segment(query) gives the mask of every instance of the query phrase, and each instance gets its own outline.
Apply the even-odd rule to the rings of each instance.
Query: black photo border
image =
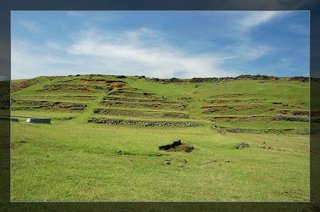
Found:
[[[316,117],[313,111],[319,111],[313,100],[320,98],[320,92],[315,89],[320,80],[320,0],[314,0],[199,0],[10,0],[0,0],[0,81],[2,89],[0,97],[0,101],[6,102],[10,102],[11,57],[10,16],[11,11],[64,10],[86,11],[91,10],[146,10],[150,11],[155,10],[205,10],[210,11],[221,10],[229,11],[238,10],[306,10],[310,11],[310,112],[311,119]],[[28,202],[10,202],[10,121],[1,121],[0,130],[0,211],[320,211],[320,133],[310,134],[310,202]],[[312,132],[320,132],[311,121],[310,128]],[[6,80],[3,80],[2,76],[6,76]],[[7,115],[10,115],[10,110],[8,110]]]

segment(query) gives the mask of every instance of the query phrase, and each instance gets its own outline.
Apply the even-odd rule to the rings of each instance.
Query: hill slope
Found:
[[[13,81],[12,106],[12,115],[19,115],[47,117],[52,118],[52,125],[31,124],[20,122],[12,122],[12,201],[89,201],[93,200],[120,201],[309,201],[309,195],[309,110],[309,83],[303,79],[247,77],[216,79],[217,78],[181,80],[175,78],[167,80],[105,75],[81,75],[58,77],[39,77],[29,80]],[[178,139],[194,148],[192,152],[170,152],[159,150],[159,146],[169,144]]]
[[[307,133],[308,128],[309,102],[309,87],[308,82],[294,81],[287,78],[262,80],[246,79],[227,79],[215,82],[195,82],[188,80],[169,80],[165,81],[135,77],[116,78],[115,76],[90,75],[82,76],[54,77],[43,77],[27,81],[13,83],[13,114],[24,114],[45,116],[67,120],[73,118],[78,121],[84,123],[88,122],[114,124],[127,124],[149,126],[190,126],[211,125],[217,128],[230,131],[234,128],[261,130],[285,130],[297,133]],[[29,87],[23,87],[26,83]]]

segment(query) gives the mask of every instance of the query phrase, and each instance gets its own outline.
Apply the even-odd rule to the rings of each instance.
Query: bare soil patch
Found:
[[[15,110],[25,110],[44,109],[49,109],[47,110],[54,109],[71,110],[76,111],[80,111],[84,110],[87,106],[87,104],[79,103],[62,102],[46,101],[41,101],[21,100],[16,100],[15,102],[16,106],[15,104],[12,109]]]

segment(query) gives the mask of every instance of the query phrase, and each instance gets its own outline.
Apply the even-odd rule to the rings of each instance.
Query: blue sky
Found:
[[[163,78],[178,77],[182,78],[236,76],[242,74],[260,74],[282,76],[309,76],[309,11],[236,11],[232,12],[206,11],[119,11],[92,12],[64,11],[65,12],[12,11],[11,16],[11,71],[12,79],[20,79],[48,75],[94,74],[140,75]]]

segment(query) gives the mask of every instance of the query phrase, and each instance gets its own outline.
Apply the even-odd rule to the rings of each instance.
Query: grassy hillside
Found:
[[[12,122],[12,200],[45,201],[65,200],[70,201],[96,200],[119,201],[283,201],[309,201],[309,82],[303,79],[275,78],[258,78],[250,77],[218,79],[167,80],[107,75],[78,75],[58,77],[40,77],[12,82],[12,114],[52,118],[52,125],[24,123],[22,118],[17,122]],[[171,143],[178,139],[194,147],[192,153],[159,151],[159,146]],[[249,148],[239,149],[234,147],[241,143],[249,144]]]

